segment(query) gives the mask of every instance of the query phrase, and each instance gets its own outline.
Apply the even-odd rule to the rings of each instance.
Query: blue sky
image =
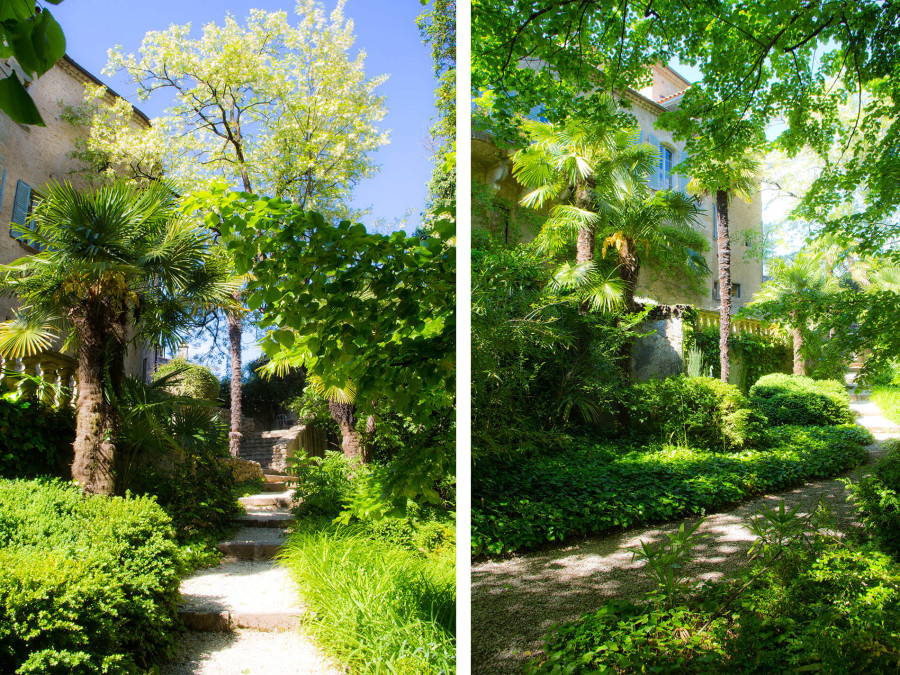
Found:
[[[381,123],[381,130],[390,130],[391,142],[374,154],[374,161],[381,166],[380,173],[357,186],[352,206],[371,209],[371,214],[364,219],[367,225],[377,218],[392,222],[411,209],[413,213],[404,229],[411,233],[419,223],[419,215],[424,207],[431,170],[430,152],[427,145],[437,83],[433,75],[430,48],[423,45],[414,19],[423,9],[418,0],[347,0],[344,15],[354,20],[357,39],[353,51],[366,50],[366,72],[369,77],[385,74],[391,76],[379,90],[386,98],[387,114]],[[101,74],[107,62],[107,49],[120,44],[125,53],[137,53],[145,32],[152,30],[164,30],[172,24],[191,23],[194,37],[198,36],[202,25],[211,21],[221,24],[228,11],[241,23],[251,8],[269,11],[286,10],[290,20],[296,20],[294,0],[155,0],[149,3],[124,2],[120,0],[67,0],[56,6],[46,5],[64,28],[69,56],[133,103],[138,103],[123,73],[109,79]],[[151,118],[162,114],[166,101],[152,99],[138,106]],[[337,0],[326,0],[322,3],[329,14]]]

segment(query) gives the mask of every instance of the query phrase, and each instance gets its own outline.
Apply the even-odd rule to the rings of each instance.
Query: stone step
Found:
[[[283,492],[287,491],[289,486],[286,482],[267,482],[264,486],[264,490],[271,492]]]
[[[285,508],[290,508],[292,504],[292,500],[293,490],[286,490],[280,493],[262,494],[252,495],[239,498],[239,502],[246,507],[257,506],[265,506]]]
[[[263,470],[264,477],[266,481],[271,483],[286,482],[295,482],[299,479],[295,476],[293,476],[284,474],[272,469]]]
[[[858,393],[850,393],[850,402],[867,402],[870,400],[870,396],[871,392],[862,392]]]
[[[299,627],[303,611],[296,588],[287,570],[270,562],[226,561],[215,567],[197,571],[182,581],[180,589],[182,596],[178,614],[189,629],[200,631],[224,631],[240,628],[247,628],[265,631],[293,630]]]
[[[219,542],[218,549],[224,555],[235,560],[254,561],[263,561],[273,559],[281,546],[286,536],[285,531],[272,527],[242,527],[231,539]]]
[[[249,527],[283,528],[288,527],[296,523],[296,519],[292,514],[283,512],[279,510],[265,511],[258,510],[236,519],[233,521],[245,527]]]
[[[243,628],[270,632],[296,630],[301,626],[301,612],[247,612],[211,611],[205,612],[181,610],[177,613],[187,629],[202,632],[228,632],[239,628]]]

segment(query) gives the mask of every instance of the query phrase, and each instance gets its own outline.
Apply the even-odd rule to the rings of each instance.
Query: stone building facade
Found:
[[[475,133],[472,142],[473,211],[478,213],[477,202],[493,198],[492,208],[480,210],[481,216],[473,219],[473,226],[489,230],[508,241],[528,241],[536,236],[541,222],[531,210],[517,204],[525,190],[514,180],[509,152],[497,147],[488,133]],[[641,130],[641,140],[657,147],[660,154],[660,168],[656,175],[650,177],[650,187],[656,189],[670,188],[683,191],[690,177],[679,175],[671,170],[684,158],[684,143],[674,141],[670,132],[656,128],[656,121],[663,112],[676,108],[690,83],[669,67],[653,66],[652,82],[641,91],[627,90],[621,96],[628,100]],[[759,289],[763,280],[762,262],[747,257],[751,232],[758,231],[761,225],[761,199],[758,192],[749,204],[734,198],[729,205],[731,244],[732,312],[736,313]],[[656,270],[646,267],[642,268],[636,295],[650,298],[663,305],[689,304],[702,309],[717,309],[719,305],[714,200],[706,199],[701,202],[702,213],[699,226],[711,245],[705,257],[712,274],[705,279],[705,291],[699,294],[679,287]]]
[[[46,123],[45,127],[20,125],[0,111],[0,263],[5,264],[36,252],[27,238],[14,233],[12,223],[26,224],[37,194],[43,186],[52,181],[69,182],[80,188],[85,188],[84,180],[74,171],[82,167],[71,155],[75,148],[75,139],[87,131],[62,119],[63,107],[78,105],[83,101],[85,84],[102,84],[98,79],[66,55],[52,68],[37,80],[26,83],[30,94]],[[128,374],[145,377],[154,371],[159,350],[154,348],[131,349],[125,359]],[[10,320],[17,303],[14,298],[4,297],[0,299],[0,320]],[[150,122],[144,114],[134,108],[134,124],[149,126]],[[16,66],[12,61],[0,61],[5,73]],[[111,100],[117,95],[109,90],[107,96]]]

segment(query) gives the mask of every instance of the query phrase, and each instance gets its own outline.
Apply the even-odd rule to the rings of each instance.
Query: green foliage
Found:
[[[14,402],[0,398],[0,478],[34,478],[40,476],[66,477],[69,472],[68,467],[71,462],[75,426],[73,411],[68,408],[56,410],[37,402],[24,399]]]
[[[750,389],[751,400],[768,418],[771,425],[834,425],[854,422],[855,417],[849,406],[849,396],[842,383],[832,380],[816,380],[803,376],[776,373],[762,377]]]
[[[864,446],[872,441],[870,433],[855,425],[833,427],[780,427],[770,431],[766,449],[726,453],[656,444],[630,451],[612,443],[574,446],[554,454],[483,458],[473,477],[472,544],[475,552],[498,554],[562,540],[574,534],[595,534],[614,528],[664,521],[732,504],[767,491],[792,487],[811,479],[832,476],[858,465],[866,457]]]
[[[314,457],[308,458],[303,455],[295,456],[290,467],[290,473],[298,478],[294,495],[294,500],[299,500],[299,504],[294,509],[294,513],[301,518],[318,515],[332,520],[340,514],[353,489],[353,482],[361,469],[353,465],[349,459],[339,452],[326,451],[324,457]]]
[[[187,212],[204,211],[207,224],[221,232],[240,274],[252,272],[247,306],[262,313],[261,326],[269,330],[260,347],[272,360],[270,372],[277,373],[302,367],[326,389],[353,390],[357,418],[376,412],[377,402],[389,398],[394,409],[425,428],[436,422],[436,411],[452,405],[455,383],[455,224],[447,213],[440,214],[428,239],[421,240],[396,232],[389,237],[367,232],[364,226],[345,221],[333,226],[316,213],[304,212],[296,203],[231,192],[219,184],[209,191],[196,193],[185,202]],[[381,474],[383,501],[396,501],[412,493],[429,494],[431,484],[449,471],[454,457],[441,452],[447,446],[425,447],[413,447],[394,463],[395,471]]]
[[[629,408],[633,421],[638,427],[667,442],[714,450],[732,450],[758,447],[763,440],[767,423],[765,418],[752,408],[748,399],[742,395],[737,387],[709,377],[689,377],[681,375],[661,380],[652,380],[634,385],[631,390]]]
[[[287,403],[303,394],[306,382],[305,372],[301,369],[278,374],[261,374],[260,369],[268,363],[269,359],[263,355],[248,364],[247,369],[248,374],[241,383],[241,399],[242,413],[253,416],[259,416],[265,419],[265,428],[271,428],[277,416],[287,408]]]
[[[0,641],[5,646],[0,655],[0,672],[12,673],[136,674],[145,671],[161,656],[174,650],[179,577],[179,556],[169,518],[151,498],[87,497],[74,485],[57,482],[4,481],[0,483]]]
[[[857,482],[846,481],[851,498],[859,510],[862,522],[868,534],[872,535],[885,550],[900,561],[900,443],[895,438],[884,442],[888,453],[876,463],[871,473],[860,477]]]
[[[310,611],[305,627],[326,651],[355,672],[442,675],[455,674],[455,634],[456,582],[454,546],[449,546],[439,555],[428,555],[410,550],[409,544],[395,544],[384,531],[370,536],[357,528],[338,525],[300,532],[289,539],[281,555],[281,563],[289,568]]]
[[[208,367],[193,363],[182,357],[176,357],[157,369],[153,379],[157,380],[175,372],[176,376],[170,385],[166,388],[170,393],[191,398],[211,401],[215,401],[219,398],[220,382]]]
[[[644,603],[608,602],[597,612],[555,630],[548,638],[544,658],[528,665],[527,673],[570,673],[647,671],[661,673],[705,673],[729,672],[760,675],[777,672],[823,672],[847,675],[854,673],[878,674],[896,671],[900,663],[900,568],[882,553],[852,545],[830,533],[828,516],[820,509],[804,521],[796,511],[786,512],[783,501],[780,508],[761,511],[750,526],[755,534],[756,565],[735,578],[698,586],[692,595],[674,605],[662,607],[652,593]]]
[[[36,8],[33,2],[16,2],[9,0],[0,5],[0,58],[7,59],[12,56],[28,80],[39,77],[48,71],[65,54],[66,41],[61,27],[46,8]],[[44,121],[14,69],[8,77],[0,81],[0,109],[14,121],[22,124],[45,126]],[[59,4],[60,0],[46,0],[52,4]]]
[[[553,289],[550,281],[553,263],[527,246],[507,247],[481,239],[472,253],[472,411],[473,453],[508,452],[510,448],[534,451],[580,425],[589,424],[598,429],[612,424],[612,414],[625,392],[626,382],[620,359],[623,346],[637,334],[635,329],[644,315],[617,315],[582,311],[582,303],[574,293]]]
[[[729,352],[732,363],[732,373],[739,362],[740,379],[737,385],[741,391],[745,392],[762,376],[775,372],[788,373],[792,371],[793,354],[789,346],[768,336],[731,332],[729,339]],[[696,349],[701,353],[701,372],[712,377],[721,377],[721,364],[719,356],[719,331],[717,327],[709,327],[698,331],[694,326],[690,326],[685,339],[685,350]]]
[[[900,386],[882,386],[873,387],[870,399],[874,402],[887,418],[897,423],[900,423]]]

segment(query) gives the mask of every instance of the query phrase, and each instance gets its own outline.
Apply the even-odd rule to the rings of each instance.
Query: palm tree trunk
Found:
[[[342,436],[342,450],[345,456],[352,462],[357,462],[367,463],[370,459],[367,455],[361,434],[356,429],[355,405],[351,403],[342,403],[332,399],[329,402],[329,409],[333,420],[338,423]]]
[[[805,361],[802,356],[801,352],[803,344],[803,338],[801,328],[797,320],[796,312],[791,312],[792,321],[794,326],[792,330],[793,340],[793,375],[806,375],[805,365]]]
[[[73,444],[74,456],[72,467],[72,477],[87,493],[112,495],[116,486],[114,478],[116,429],[115,411],[106,401],[104,395],[104,350],[103,331],[98,318],[74,318],[79,337],[78,360],[78,391],[76,421],[76,437]]]
[[[578,231],[576,242],[576,264],[592,261],[594,255],[595,235],[593,228],[589,227]],[[576,187],[576,196],[575,203],[578,208],[585,209],[589,209],[591,202],[590,195],[586,185],[583,184]]]
[[[720,342],[719,346],[720,358],[721,381],[728,382],[730,368],[729,355],[730,322],[731,310],[730,244],[728,214],[728,193],[719,189],[716,193],[717,209],[718,245],[718,262],[720,301]]]
[[[624,306],[627,313],[633,313],[637,311],[637,306],[634,299],[640,270],[640,261],[636,254],[635,243],[631,238],[626,238],[618,256],[618,264],[619,276],[623,283],[624,288],[623,295]]]
[[[241,431],[242,421],[241,392],[241,346],[242,328],[239,317],[234,313],[228,312],[227,317],[231,367],[231,378],[230,389],[231,409],[229,443],[229,450],[232,457],[239,457],[242,437]]]

